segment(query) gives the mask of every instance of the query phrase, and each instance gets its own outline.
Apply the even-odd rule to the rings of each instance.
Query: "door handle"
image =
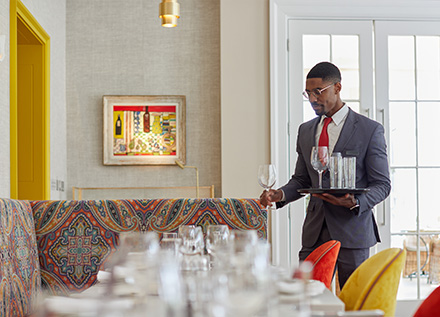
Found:
[[[385,125],[385,110],[383,109],[378,109],[378,110],[381,114],[381,123],[384,127]]]

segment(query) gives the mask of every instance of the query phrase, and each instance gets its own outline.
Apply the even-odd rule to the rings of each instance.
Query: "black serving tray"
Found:
[[[343,188],[339,189],[323,188],[306,188],[304,189],[298,189],[298,192],[302,194],[319,194],[326,193],[334,195],[344,195],[348,193],[351,194],[361,194],[369,191],[369,189],[367,188],[357,188],[353,189]]]

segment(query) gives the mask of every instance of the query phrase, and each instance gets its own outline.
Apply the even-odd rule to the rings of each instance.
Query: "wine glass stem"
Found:
[[[319,188],[322,189],[322,175],[323,171],[318,171],[319,175]]]

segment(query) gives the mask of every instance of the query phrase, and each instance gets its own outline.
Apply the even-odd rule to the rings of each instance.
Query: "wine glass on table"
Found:
[[[312,146],[311,157],[311,162],[312,166],[319,174],[319,188],[322,189],[322,173],[326,170],[328,169],[329,161],[329,151],[327,146],[314,146],[313,148]]]
[[[258,175],[258,181],[261,187],[262,187],[267,191],[269,191],[274,185],[276,181],[276,170],[275,165],[271,164],[265,164],[259,166]],[[269,209],[272,205],[272,203],[269,207]]]

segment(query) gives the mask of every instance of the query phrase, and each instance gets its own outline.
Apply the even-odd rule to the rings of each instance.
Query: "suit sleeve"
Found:
[[[298,155],[296,164],[295,171],[288,183],[280,188],[284,193],[285,197],[285,201],[276,203],[278,209],[289,203],[303,197],[297,190],[303,188],[307,188],[311,187],[311,182],[310,177],[308,173],[306,163],[304,158],[304,154],[308,157],[308,153],[303,153],[303,149],[300,142],[301,136],[301,130],[302,126],[301,125],[298,132],[297,143],[297,155]]]
[[[391,189],[391,183],[389,175],[389,167],[387,155],[387,149],[384,134],[384,129],[382,125],[378,124],[371,136],[365,159],[365,166],[369,191],[367,193],[357,196],[360,207],[358,212],[360,214],[371,209],[378,204],[387,198]]]

